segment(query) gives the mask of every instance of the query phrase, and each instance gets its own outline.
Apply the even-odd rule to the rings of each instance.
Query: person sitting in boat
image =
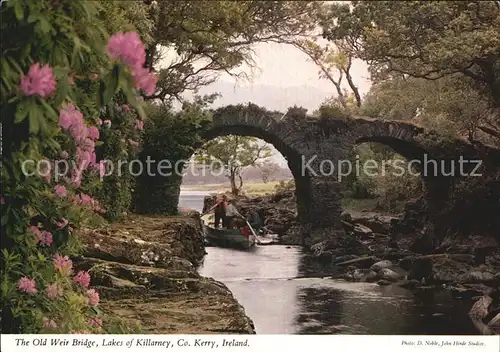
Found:
[[[234,223],[236,219],[244,219],[242,215],[239,212],[236,206],[236,200],[234,199],[230,199],[226,207],[226,211],[225,215],[226,221],[226,227],[228,228],[232,228],[233,226],[234,225],[238,225]]]
[[[261,217],[259,213],[253,209],[251,209],[248,214],[247,217],[247,219],[250,224],[254,229],[258,229],[263,225]]]

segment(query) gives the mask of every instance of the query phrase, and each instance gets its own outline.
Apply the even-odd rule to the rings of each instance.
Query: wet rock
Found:
[[[421,284],[421,282],[417,280],[403,280],[398,283],[398,286],[409,289],[411,289],[419,287]]]
[[[360,236],[362,238],[366,238],[372,235],[373,231],[369,228],[363,225],[357,224],[355,224],[355,225],[352,231],[353,231],[356,236]]]
[[[388,268],[382,268],[377,274],[380,279],[392,282],[395,282],[401,279],[402,277],[400,274]]]
[[[464,299],[469,299],[481,296],[489,292],[489,287],[481,284],[455,284],[445,287],[451,291],[453,297]]]
[[[343,255],[336,257],[333,262],[335,264],[352,260],[358,258],[358,256],[354,255]]]
[[[393,266],[393,264],[391,261],[387,260],[383,260],[373,264],[370,268],[372,270],[376,272],[380,271],[382,269],[389,268]]]
[[[349,260],[336,263],[336,265],[340,266],[344,266],[353,265],[360,268],[370,268],[378,259],[378,258],[371,256],[366,256],[364,257],[360,257]]]
[[[75,270],[92,270],[92,286],[98,290],[102,298],[100,306],[102,310],[113,316],[122,318],[124,322],[132,326],[139,323],[145,333],[162,334],[214,333],[247,334],[254,333],[253,323],[225,285],[212,279],[201,277],[196,270],[196,266],[203,257],[204,249],[201,228],[196,218],[168,217],[147,217],[137,216],[124,222],[115,224],[109,229],[86,234],[85,241],[87,245],[86,257],[74,258]]]
[[[484,297],[479,298],[473,306],[469,312],[469,315],[471,319],[476,320],[481,320],[487,316],[488,314],[488,309],[493,300],[491,297],[487,296],[482,296]]]
[[[488,272],[483,272],[475,270],[470,271],[464,275],[464,282],[469,283],[490,283],[494,282],[494,276],[492,273]]]
[[[377,281],[377,284],[381,286],[387,286],[393,284],[390,281],[381,279],[382,280]]]
[[[333,253],[330,251],[323,251],[325,252],[321,252],[317,257],[317,260],[322,264],[330,264],[333,260]]]
[[[487,325],[490,330],[497,334],[500,334],[500,313],[499,313],[492,319],[491,319]]]
[[[400,218],[395,217],[391,216],[380,216],[377,214],[369,214],[371,213],[357,217],[353,217],[350,222],[363,225],[368,228],[373,232],[384,234],[387,234],[391,232],[391,228],[396,224],[400,222]]]
[[[352,279],[356,281],[367,282],[372,282],[377,281],[378,278],[376,273],[371,270],[367,269],[355,269],[353,273],[352,274]]]

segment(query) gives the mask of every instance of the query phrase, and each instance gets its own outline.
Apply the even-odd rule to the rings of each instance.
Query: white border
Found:
[[[302,352],[314,351],[343,352],[381,351],[385,352],[406,351],[469,351],[500,352],[500,336],[413,336],[353,335],[1,335],[1,352],[52,352],[103,351],[111,352],[181,350],[186,352],[210,350],[225,351],[255,351],[262,352],[289,351],[298,350]],[[56,345],[50,342],[55,340],[68,342],[63,345]],[[151,346],[152,343],[163,344],[163,346]]]

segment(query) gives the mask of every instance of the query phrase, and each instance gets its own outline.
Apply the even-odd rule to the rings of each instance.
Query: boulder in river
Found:
[[[392,282],[395,282],[403,278],[402,277],[399,273],[388,268],[382,268],[377,274],[380,279]]]
[[[376,272],[380,271],[382,269],[389,268],[393,266],[393,264],[391,261],[387,260],[383,260],[373,264],[370,268],[372,270]]]

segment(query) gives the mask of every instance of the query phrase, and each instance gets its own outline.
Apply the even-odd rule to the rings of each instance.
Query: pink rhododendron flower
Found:
[[[88,305],[92,306],[96,306],[98,305],[100,300],[98,292],[93,289],[90,289],[86,291],[86,300]]]
[[[118,32],[111,36],[107,45],[107,52],[110,57],[115,60],[121,60],[125,64],[131,67],[141,67],[144,65],[146,57],[144,46],[139,35],[135,32]]]
[[[79,143],[79,147],[84,150],[92,152],[95,148],[95,141],[89,138],[84,138],[86,139],[82,139]]]
[[[88,128],[88,136],[93,139],[98,140],[100,136],[99,131],[96,126],[92,126]]]
[[[53,240],[52,233],[51,233],[47,231],[41,231],[38,227],[34,226],[30,226],[29,231],[32,232],[35,236],[35,242],[36,244],[40,244],[44,246],[48,246],[52,244]]]
[[[66,218],[62,218],[61,221],[56,221],[56,225],[57,225],[59,229],[64,228],[69,222]]]
[[[51,95],[55,92],[56,88],[56,80],[52,70],[50,66],[46,65],[40,66],[40,63],[35,63],[30,66],[28,74],[23,77],[20,83],[20,87],[24,94],[24,95],[29,96],[37,95],[43,98],[45,98]]]
[[[71,185],[75,188],[79,188],[81,185],[82,180],[82,176],[81,173],[76,173],[72,176],[71,181]]]
[[[156,90],[156,86],[158,79],[156,75],[155,75],[147,69],[142,67],[137,67],[132,70],[132,75],[135,81],[135,88],[139,90],[142,89],[147,96],[150,96],[154,94]]]
[[[66,197],[67,195],[67,190],[65,186],[63,185],[56,185],[54,188],[54,193],[59,197]]]
[[[71,135],[77,143],[81,141],[86,139],[88,136],[88,129],[83,120],[84,119],[80,120],[75,120],[71,126],[69,130],[69,131]]]
[[[36,235],[34,236],[40,236],[41,234],[41,230],[36,226],[30,226],[28,230],[34,234]]]
[[[110,127],[111,125],[111,121],[109,120],[105,120],[104,119],[103,124],[105,127]]]
[[[93,317],[88,319],[88,324],[93,327],[98,329],[101,328],[102,328],[102,320],[99,318]]]
[[[73,265],[72,261],[67,257],[69,256],[63,256],[59,254],[55,254],[53,258],[53,264],[56,270],[57,270],[64,275],[68,276],[71,275]]]
[[[128,104],[124,104],[123,106],[122,104],[122,110],[125,112],[130,112],[130,110],[131,110],[129,105]]]
[[[103,178],[106,174],[106,164],[104,162],[100,162],[99,165],[99,174],[100,178]]]
[[[53,238],[52,233],[47,231],[43,231],[42,234],[43,237],[39,241],[41,245],[46,246],[50,246],[53,242]]]
[[[28,277],[22,277],[18,282],[18,289],[22,291],[31,295],[37,294],[38,290],[36,289],[36,285],[35,280],[27,278]]]
[[[138,142],[131,139],[129,139],[128,142],[131,146],[138,147],[139,145],[139,143]]]
[[[85,288],[87,288],[90,284],[90,278],[91,280],[89,273],[86,271],[80,271],[74,276],[73,280],[75,283],[80,285]]]
[[[57,325],[55,321],[51,319],[49,319],[45,317],[43,317],[43,328],[46,329],[56,329],[57,327]]]
[[[63,296],[63,289],[58,284],[54,283],[53,284],[49,284],[46,289],[46,294],[49,299],[54,299],[58,297]]]
[[[83,116],[80,111],[76,109],[76,107],[72,104],[67,104],[65,107],[60,110],[59,115],[59,125],[62,129],[67,130],[74,124],[76,123],[76,124],[80,123],[80,119],[83,123]]]
[[[144,130],[144,122],[142,120],[136,119],[136,123],[135,126],[137,130],[142,131]]]

